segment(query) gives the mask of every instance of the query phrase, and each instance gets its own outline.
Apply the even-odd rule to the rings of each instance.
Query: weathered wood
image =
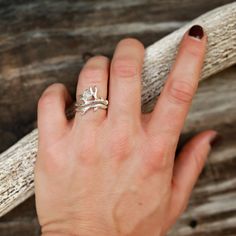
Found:
[[[236,203],[235,199],[236,195],[236,124],[236,95],[235,91],[236,85],[236,65],[228,70],[218,74],[202,83],[193,101],[192,107],[183,130],[183,140],[197,132],[208,129],[217,129],[222,136],[222,141],[218,146],[214,148],[209,158],[206,166],[193,192],[188,209],[175,226],[169,235],[174,236],[178,235],[185,236],[208,236],[236,235]]]
[[[36,0],[32,1],[26,0],[0,0],[0,115],[0,135],[1,139],[0,152],[4,151],[22,137],[32,130],[35,126],[37,101],[43,90],[50,84],[54,82],[62,82],[67,85],[73,95],[75,94],[75,87],[77,75],[87,57],[92,54],[104,54],[111,57],[115,46],[120,39],[129,36],[135,37],[141,40],[147,47],[169,33],[177,29],[201,14],[221,5],[235,1],[233,0],[213,0],[209,1],[201,0],[196,1],[188,0],[111,0],[107,1],[95,0],[82,0],[78,1],[60,0],[56,1],[50,0]]]
[[[236,233],[235,214],[236,215],[235,203],[236,167],[236,114],[235,110],[236,104],[236,66],[235,66],[215,75],[201,83],[193,101],[192,107],[182,134],[181,143],[194,134],[202,130],[214,128],[219,131],[223,138],[223,142],[211,153],[210,157],[192,196],[189,208],[173,229],[169,236],[176,236],[180,235],[189,236],[218,236],[227,235],[234,236]],[[30,235],[35,236],[40,236],[39,226],[37,220],[34,203],[34,197],[22,204],[1,218],[0,223],[0,233],[4,236],[13,236],[17,235],[26,236]],[[24,212],[24,216],[22,219],[22,212]]]
[[[208,36],[208,48],[205,60],[201,79],[205,79],[211,75],[220,71],[236,63],[236,21],[235,23],[236,15],[236,3],[224,7],[216,9],[207,13],[176,31],[165,37],[153,45],[148,47],[146,51],[146,60],[144,61],[143,76],[143,82],[142,101],[143,111],[147,111],[147,107],[152,105],[157,97],[159,95],[177,52],[176,48],[184,32],[193,24],[199,24],[203,26]]]
[[[40,233],[40,229],[37,217],[36,218],[35,199],[33,195],[32,197],[28,199],[28,200],[21,204],[13,210],[3,217],[1,218],[0,223],[0,235],[3,236],[37,236],[41,235]]]
[[[0,216],[4,214],[21,202],[33,194],[33,169],[37,148],[37,130],[35,130],[9,149],[0,155],[0,169],[2,170],[0,176],[1,183],[0,190]],[[203,78],[219,71],[236,62],[236,34],[235,30],[236,14],[236,3],[233,4],[230,4],[212,11],[195,20],[194,23],[198,23],[203,24],[209,35],[209,43],[208,52],[206,58],[206,63],[203,70]],[[142,93],[143,101],[143,105],[153,104],[154,99],[158,94],[171,65],[173,58],[171,54],[175,54],[180,38],[189,26],[187,25],[151,46],[147,49],[143,71],[143,89]],[[224,33],[217,31],[218,27],[220,27]],[[227,57],[222,55],[223,52],[227,52],[228,56]]]
[[[234,0],[191,1],[165,0],[155,1],[145,0],[123,1],[111,0],[107,1],[91,0],[73,2],[69,1],[60,1],[40,0],[28,1],[24,0],[18,1],[14,0],[0,1],[0,44],[1,51],[0,64],[0,74],[3,75],[0,80],[0,152],[8,147],[35,127],[36,107],[37,100],[42,91],[47,85],[57,81],[65,83],[73,94],[76,81],[76,76],[86,58],[93,54],[101,53],[111,57],[114,47],[119,39],[129,35],[139,38],[146,46],[151,44],[184,24],[195,17],[208,10]],[[235,178],[235,152],[234,148],[236,139],[235,108],[232,104],[227,107],[227,102],[232,103],[234,96],[235,87],[230,87],[230,93],[228,84],[235,80],[236,69],[230,69],[201,83],[199,92],[201,99],[192,111],[194,115],[184,132],[183,140],[185,140],[196,132],[208,128],[215,128],[223,134],[224,142],[211,154],[211,159],[217,158],[223,160],[217,164],[209,162],[198,185],[211,187],[197,194],[193,193],[191,204],[185,218],[179,222],[172,235],[182,235],[184,230],[184,235],[213,235],[217,236],[228,235],[236,235],[234,218],[236,214],[235,210],[227,209],[226,202],[224,198],[226,192],[232,193],[236,183],[229,181]],[[40,235],[34,205],[34,199],[32,197],[0,219],[0,236],[31,235]],[[196,215],[192,209],[198,208],[202,205],[217,209],[216,214],[210,214],[206,211]],[[204,204],[205,196],[213,198],[212,204]],[[234,194],[230,194],[229,203],[235,206],[234,199]],[[35,66],[27,73],[23,73],[31,64]],[[15,72],[15,76],[11,77],[11,71]],[[209,99],[213,97],[212,102],[208,104]],[[217,188],[219,182],[221,189]],[[74,60],[69,56],[74,55]],[[115,33],[113,29],[118,29]],[[151,104],[147,109],[151,109]],[[215,197],[221,195],[219,199]]]
[[[236,65],[202,82],[194,98],[191,110],[188,117],[183,131],[181,143],[191,136],[199,131],[212,128],[218,130],[223,137],[222,141],[218,147],[214,149],[210,156],[206,166],[196,187],[192,196],[189,208],[173,229],[170,235],[201,236],[209,236],[213,234],[216,236],[228,235],[233,236],[236,234],[236,225],[234,220],[236,213],[236,205],[234,195],[236,191],[236,174],[235,170],[236,166],[236,114],[235,110],[236,104],[236,82],[235,78],[236,74]],[[1,235],[13,236],[18,235],[26,236],[30,235],[39,236],[40,232],[35,210],[34,202],[34,198],[32,198],[1,218],[0,225],[0,229]],[[22,212],[24,212],[24,218],[22,218]]]

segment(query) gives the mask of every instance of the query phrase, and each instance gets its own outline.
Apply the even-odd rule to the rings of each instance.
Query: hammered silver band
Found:
[[[93,87],[90,87],[84,90],[84,92],[80,95],[79,96],[79,102],[76,102],[75,105],[75,111],[80,113],[83,115],[90,109],[94,109],[92,110],[96,111],[99,109],[97,108],[106,109],[108,108],[108,101],[101,97],[99,99],[97,94],[98,92],[98,90],[96,86]]]

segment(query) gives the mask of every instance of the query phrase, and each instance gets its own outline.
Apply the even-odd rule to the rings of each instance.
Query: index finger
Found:
[[[177,144],[183,125],[191,104],[192,99],[196,91],[201,73],[206,47],[207,38],[201,26],[195,24],[189,31],[185,33],[181,42],[177,55],[176,60],[169,74],[167,81],[156,104],[152,113],[150,121],[148,125],[148,133],[154,138],[158,136],[165,141],[171,142],[175,145]]]

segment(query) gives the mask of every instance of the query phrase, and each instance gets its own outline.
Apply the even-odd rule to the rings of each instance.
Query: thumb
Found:
[[[172,191],[171,210],[176,211],[169,215],[174,215],[177,217],[182,213],[185,208],[187,204],[193,188],[202,170],[207,159],[207,157],[212,147],[220,137],[217,132],[212,130],[208,130],[200,133],[194,137],[184,146],[182,150],[177,157],[174,166],[172,182]]]

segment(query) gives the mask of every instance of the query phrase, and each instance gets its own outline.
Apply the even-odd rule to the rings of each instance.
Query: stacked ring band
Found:
[[[89,109],[94,109],[94,111],[96,111],[99,109],[97,108],[106,109],[108,108],[108,100],[103,99],[101,96],[99,99],[97,94],[98,90],[96,86],[92,87],[94,88],[90,87],[89,88],[84,90],[83,94],[79,95],[80,101],[80,103],[76,102],[75,105],[75,110],[76,112],[80,112],[82,115],[86,113]]]

